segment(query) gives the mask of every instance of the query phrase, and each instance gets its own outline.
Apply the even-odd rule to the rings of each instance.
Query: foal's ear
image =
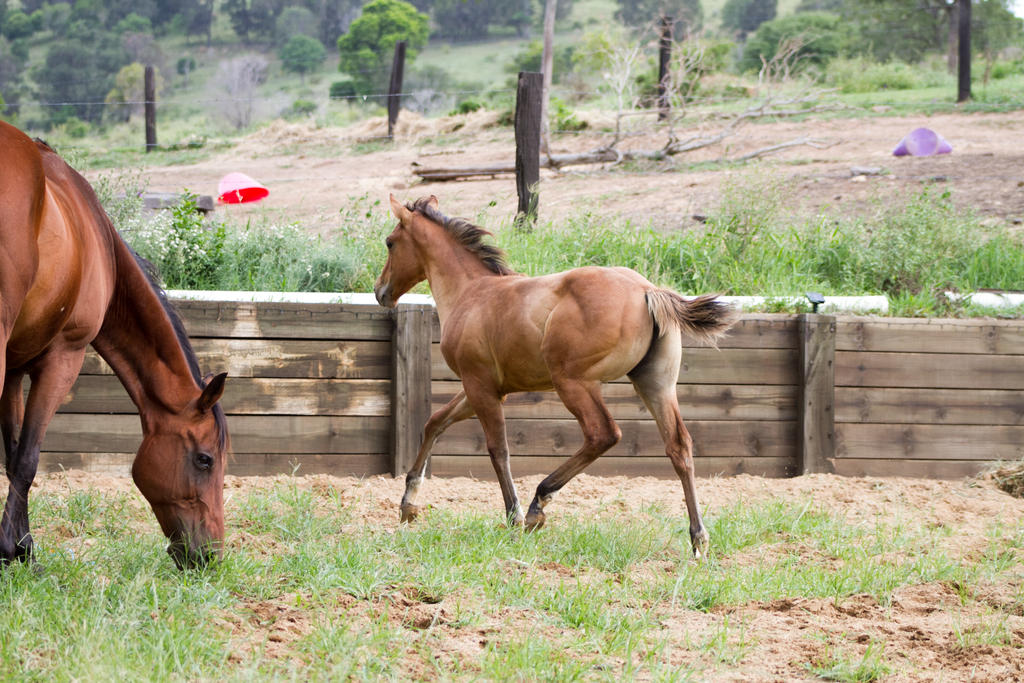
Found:
[[[439,207],[438,198],[434,195],[430,195],[428,201],[428,205],[434,209],[439,211]]]
[[[197,408],[199,412],[204,413],[211,409],[222,396],[224,389],[225,381],[228,376],[226,372],[215,376],[205,385],[197,402]]]
[[[397,199],[393,194],[389,194],[389,197],[392,211],[396,218],[404,224],[411,218],[411,212],[400,202]]]

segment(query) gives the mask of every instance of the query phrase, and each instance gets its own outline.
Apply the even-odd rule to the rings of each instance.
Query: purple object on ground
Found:
[[[946,154],[952,152],[952,147],[949,142],[930,129],[921,127],[914,130],[904,137],[893,151],[893,156],[928,156],[936,154]]]

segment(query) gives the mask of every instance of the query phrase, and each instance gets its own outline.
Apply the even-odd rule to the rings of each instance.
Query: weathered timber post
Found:
[[[431,400],[431,347],[434,310],[432,306],[421,304],[399,304],[394,310],[394,327],[392,341],[392,472],[396,477],[406,473],[414,461],[421,441],[424,426],[430,414]]]
[[[517,98],[514,122],[516,146],[516,182],[518,198],[517,222],[524,227],[535,220],[538,201],[536,189],[539,182],[541,127],[541,101],[543,90],[543,74],[534,72],[520,72],[518,77]]]
[[[393,138],[394,128],[398,118],[400,107],[400,95],[403,81],[406,46],[406,41],[398,41],[395,45],[393,61],[389,85],[388,102],[388,138]]]
[[[673,22],[672,17],[662,16],[659,23],[660,28],[659,51],[658,102],[659,110],[658,120],[667,120],[670,114],[670,106],[668,96],[668,88],[669,68],[671,57]]]
[[[146,152],[154,151],[157,147],[156,128],[156,100],[154,67],[151,65],[146,65],[144,72],[144,105],[145,137],[146,141],[145,146]]]
[[[834,393],[836,320],[834,316],[811,314],[799,315],[798,327],[799,331],[801,398],[798,414],[800,436],[797,467],[797,474],[829,473],[834,471],[833,460],[835,453],[834,426]]]
[[[959,0],[958,5],[959,35],[958,58],[958,88],[957,103],[966,102],[971,96],[971,0]]]

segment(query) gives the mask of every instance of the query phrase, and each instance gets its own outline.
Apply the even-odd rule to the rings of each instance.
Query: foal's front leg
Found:
[[[502,396],[487,387],[479,386],[471,381],[464,380],[464,387],[484,431],[488,452],[502,491],[507,521],[510,525],[521,526],[524,521],[524,516],[512,477],[510,466],[510,455],[507,440],[505,421],[502,406]]]
[[[401,502],[399,519],[403,522],[412,522],[420,512],[420,508],[415,502],[422,480],[425,475],[430,453],[435,441],[451,424],[473,416],[473,409],[468,402],[464,391],[460,391],[453,399],[429,418],[424,428],[423,438],[415,461],[407,474],[406,481],[406,489]]]

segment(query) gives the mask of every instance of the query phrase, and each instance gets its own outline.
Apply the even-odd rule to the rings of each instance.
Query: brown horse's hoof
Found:
[[[411,523],[417,518],[422,510],[421,506],[413,505],[409,505],[400,507],[400,522],[405,523]]]
[[[526,516],[524,523],[524,527],[526,531],[535,531],[543,527],[546,521],[546,517],[543,511],[535,511],[531,510]]]

